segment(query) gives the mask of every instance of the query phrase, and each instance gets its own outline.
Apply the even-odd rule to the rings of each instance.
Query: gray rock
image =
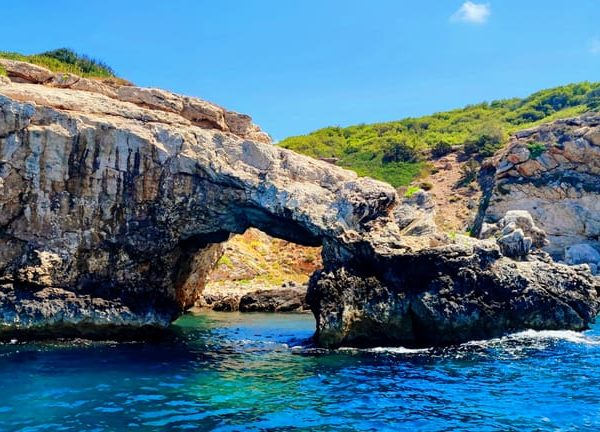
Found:
[[[568,264],[572,265],[585,264],[589,264],[593,266],[597,269],[597,266],[600,265],[600,253],[592,245],[584,243],[585,244],[578,244],[570,246],[566,249],[565,254],[565,259]]]
[[[434,249],[392,257],[386,264],[386,276],[378,278],[341,268],[325,271],[312,277],[307,298],[317,320],[317,340],[324,346],[379,346],[392,345],[413,346],[444,345],[502,336],[508,332],[526,329],[584,329],[600,310],[597,294],[600,282],[584,269],[538,261],[518,262],[502,257],[496,248],[474,249],[454,246]]]
[[[245,295],[240,299],[239,306],[240,312],[300,312],[308,309],[305,299],[306,295],[306,289],[292,288],[283,288],[279,289],[259,290]]]
[[[517,228],[515,224],[509,224],[501,231],[501,235],[497,240],[501,253],[505,256],[513,258],[521,258],[527,256],[530,252],[532,245],[532,239],[525,236],[521,228]]]

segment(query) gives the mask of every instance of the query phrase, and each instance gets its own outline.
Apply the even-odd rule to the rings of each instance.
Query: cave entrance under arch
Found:
[[[218,257],[212,269],[207,273],[204,286],[195,303],[197,308],[210,309],[217,311],[265,312],[305,312],[309,310],[304,299],[309,279],[313,272],[322,268],[321,246],[306,246],[294,242],[271,236],[256,228],[248,228],[244,233],[232,235],[227,241],[221,244],[216,252]]]

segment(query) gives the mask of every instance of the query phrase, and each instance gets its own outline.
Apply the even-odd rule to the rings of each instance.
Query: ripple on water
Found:
[[[452,347],[419,349],[389,348],[318,350],[305,346],[314,326],[311,316],[211,314],[207,317],[185,317],[172,340],[153,344],[21,344],[0,346],[0,430],[173,430],[184,429],[230,431],[247,430],[411,430],[453,430],[480,431],[503,430],[600,430],[600,334],[598,327],[587,333],[530,330],[487,341],[476,341]]]

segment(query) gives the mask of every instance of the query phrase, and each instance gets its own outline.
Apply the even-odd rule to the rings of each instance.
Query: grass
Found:
[[[421,117],[383,123],[357,125],[346,127],[327,127],[306,135],[287,138],[279,143],[283,147],[317,158],[339,158],[338,164],[355,171],[362,176],[370,176],[387,182],[396,187],[407,185],[423,174],[427,167],[424,159],[432,150],[461,145],[475,156],[486,157],[501,147],[511,133],[561,118],[573,117],[588,111],[600,109],[600,83],[583,82],[540,91],[522,99],[516,98],[470,105],[463,108]],[[417,161],[402,161],[388,156],[398,147],[411,149],[421,156]]]
[[[100,61],[87,56],[78,54],[71,50],[63,48],[34,55],[25,55],[17,53],[4,51],[0,51],[0,58],[26,62],[41,66],[58,73],[70,73],[89,78],[118,78],[111,67]]]
[[[530,153],[530,157],[534,159],[535,159],[542,155],[546,149],[546,148],[545,144],[537,142],[532,142],[527,146]]]
[[[0,67],[0,76],[7,76],[7,73],[5,69],[1,66]]]
[[[421,190],[421,188],[416,186],[410,185],[407,189],[405,193],[404,192],[404,197],[409,198],[411,198],[413,195]]]
[[[228,267],[231,268],[234,266],[230,257],[226,255],[222,255],[220,259],[218,260],[217,265],[223,265]]]

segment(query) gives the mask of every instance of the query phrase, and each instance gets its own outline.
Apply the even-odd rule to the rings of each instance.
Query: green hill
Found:
[[[113,69],[102,62],[84,55],[80,55],[69,49],[62,48],[56,50],[48,51],[43,53],[31,55],[25,55],[13,52],[0,51],[0,58],[26,62],[42,66],[54,72],[68,73],[72,73],[80,76],[92,78],[117,78]],[[1,70],[0,74],[4,74]]]
[[[540,91],[522,99],[516,98],[471,105],[464,108],[417,118],[408,118],[398,121],[346,127],[327,127],[303,136],[290,137],[280,142],[280,146],[317,158],[338,158],[338,165],[354,170],[360,175],[370,176],[388,182],[397,187],[407,185],[427,169],[426,157],[445,154],[453,146],[462,145],[466,154],[481,158],[489,156],[502,146],[510,133],[559,118],[571,117],[592,110],[600,110],[600,83],[583,82]]]

